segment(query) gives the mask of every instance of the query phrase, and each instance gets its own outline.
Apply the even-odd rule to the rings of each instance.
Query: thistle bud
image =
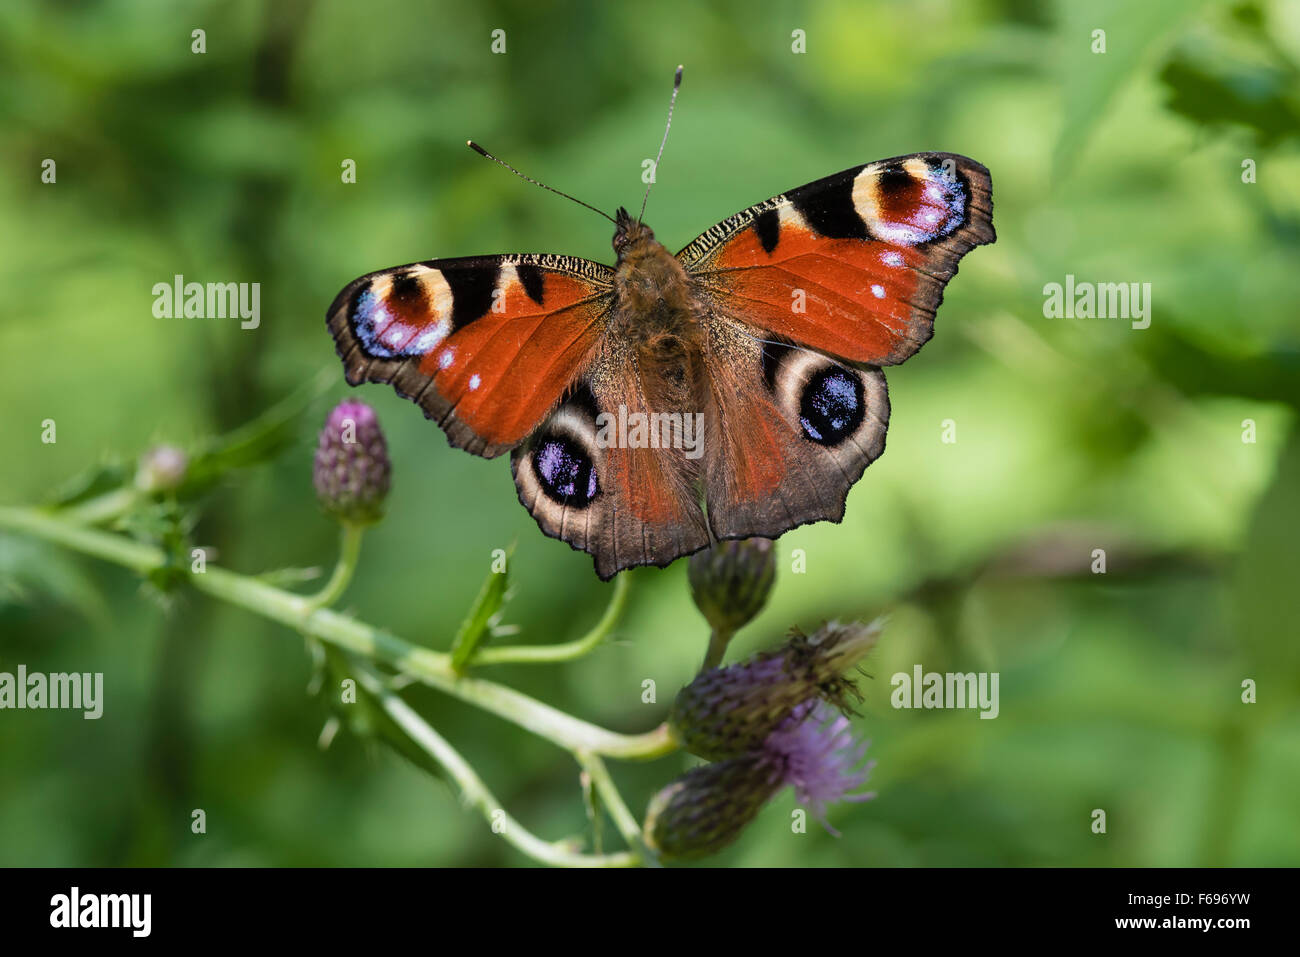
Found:
[[[374,410],[364,403],[345,399],[331,411],[321,432],[314,460],[313,481],[319,500],[325,509],[343,521],[361,525],[375,523],[382,517],[385,500],[389,490],[391,466],[384,437]]]
[[[152,493],[176,490],[184,480],[188,464],[187,456],[181,449],[170,445],[157,445],[145,452],[139,462],[135,478],[136,487],[147,493]]]
[[[755,617],[765,605],[775,579],[775,558],[772,541],[764,538],[751,538],[742,540],[723,541],[691,556],[688,562],[688,578],[695,604],[715,632],[729,636]]]
[[[665,859],[689,859],[713,854],[732,843],[782,785],[777,769],[768,764],[763,755],[748,755],[743,757],[697,767],[659,791],[650,801],[644,825],[644,834],[647,845]]]
[[[677,695],[669,720],[673,733],[688,752],[713,760],[728,759],[760,749],[768,736],[810,699],[823,699],[848,712],[851,697],[862,700],[853,682],[842,674],[861,660],[874,646],[881,629],[879,621],[871,624],[830,622],[809,637],[795,628],[785,644],[733,665],[703,671]]]

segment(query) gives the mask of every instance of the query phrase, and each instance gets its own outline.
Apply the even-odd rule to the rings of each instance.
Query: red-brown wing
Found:
[[[962,254],[993,239],[990,177],[983,165],[954,154],[924,153],[854,167],[749,208],[705,233],[677,254],[695,281],[708,317],[703,324],[710,392],[703,477],[709,526],[715,537],[774,536],[806,522],[841,519],[848,490],[883,451],[890,409],[882,366],[904,361],[931,337],[935,310]]]
[[[977,162],[956,154],[920,153],[854,167],[753,206],[705,232],[677,255],[718,312],[777,337],[853,362],[877,365],[898,364],[913,354],[931,337],[935,311],[961,257],[974,246],[994,242],[989,170]]]
[[[709,543],[697,482],[707,437],[702,432],[702,414],[695,411],[695,403],[662,376],[657,366],[614,343],[604,343],[587,374],[531,438],[512,452],[512,469],[520,498],[544,532],[592,555],[598,575],[605,580],[624,568],[647,564],[664,565]],[[698,366],[698,355],[681,357],[685,364]]]
[[[703,324],[709,373],[702,474],[709,527],[716,538],[776,537],[796,526],[820,520],[841,521],[849,489],[884,449],[890,409],[884,374],[878,367],[847,363],[811,349],[761,340],[743,325],[716,314]]]
[[[604,265],[570,257],[542,255],[513,255],[427,261],[375,272],[355,280],[338,294],[326,317],[350,384],[389,382],[400,394],[414,401],[445,430],[451,445],[491,458],[521,442],[550,413],[590,361],[612,299],[612,271]]]

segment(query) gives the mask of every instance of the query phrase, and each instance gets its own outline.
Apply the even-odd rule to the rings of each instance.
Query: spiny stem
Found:
[[[97,558],[112,562],[142,573],[164,565],[166,560],[162,551],[156,547],[142,544],[123,537],[76,525],[42,510],[0,506],[0,527],[24,532]]]
[[[592,725],[505,686],[467,676],[456,675],[449,655],[410,644],[395,636],[328,609],[312,609],[306,599],[209,564],[206,572],[191,577],[194,588],[224,599],[362,656],[387,664],[405,675],[494,713],[568,749],[584,748],[609,756],[647,760],[673,751],[677,747],[664,726],[642,735],[623,735]]]
[[[552,843],[539,838],[508,814],[466,760],[416,712],[369,669],[362,667],[356,672],[362,685],[377,699],[381,707],[405,734],[443,768],[457,783],[467,804],[480,811],[501,837],[521,852],[543,863],[573,867],[630,867],[640,863],[640,856],[633,851],[604,855],[585,854],[575,851],[565,842]]]
[[[678,745],[665,725],[637,736],[615,733],[579,719],[507,687],[472,677],[458,677],[451,667],[450,656],[411,644],[392,634],[326,608],[313,608],[309,598],[287,592],[251,577],[208,564],[205,572],[192,574],[188,581],[198,590],[244,608],[343,649],[383,663],[412,678],[500,716],[571,751],[584,750],[605,756],[634,760],[650,760],[675,751]],[[144,573],[164,565],[167,559],[161,549],[114,534],[71,524],[53,515],[32,509],[0,507],[0,527],[20,531]]]
[[[626,804],[611,777],[603,760],[597,755],[589,752],[577,751],[574,756],[590,777],[593,785],[605,805],[628,846],[652,862],[654,858],[645,847],[640,826]]]

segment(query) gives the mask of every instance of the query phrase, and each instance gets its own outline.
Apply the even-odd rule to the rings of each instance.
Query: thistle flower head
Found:
[[[723,541],[692,555],[688,561],[688,579],[696,606],[715,631],[729,636],[753,618],[764,608],[775,578],[775,558],[772,541],[764,538]]]
[[[856,738],[846,717],[819,699],[802,704],[763,744],[762,752],[767,763],[778,771],[781,782],[794,787],[798,802],[807,807],[830,833],[839,835],[826,821],[827,805],[843,801],[858,802],[874,798],[874,792],[850,794],[866,783],[875,761],[862,764],[869,742]]]
[[[644,828],[645,842],[664,859],[690,859],[714,854],[734,841],[781,785],[776,768],[768,763],[760,753],[696,767],[655,794],[648,807]]]
[[[645,823],[646,843],[664,858],[688,859],[713,854],[735,841],[766,803],[786,785],[794,786],[796,797],[831,834],[839,835],[825,820],[828,806],[841,801],[858,802],[874,797],[873,793],[853,793],[865,783],[875,762],[862,763],[869,742],[856,739],[846,718],[824,702],[814,698],[803,703],[751,753],[695,768],[657,793],[650,802]]]
[[[385,439],[374,410],[365,403],[345,399],[331,411],[321,432],[314,460],[313,483],[322,506],[341,520],[357,524],[371,524],[382,517],[385,500],[390,487],[391,467]]]
[[[792,716],[798,707],[813,699],[826,700],[847,712],[851,697],[861,699],[854,684],[842,673],[860,661],[874,646],[880,631],[880,622],[870,624],[830,622],[809,637],[796,629],[784,645],[730,666],[704,670],[677,695],[669,720],[674,734],[688,752],[713,760],[722,760],[761,750],[767,738]]]
[[[163,444],[152,447],[144,453],[139,461],[135,478],[136,485],[142,492],[151,493],[175,490],[184,480],[188,466],[188,459],[184,451],[175,446]]]

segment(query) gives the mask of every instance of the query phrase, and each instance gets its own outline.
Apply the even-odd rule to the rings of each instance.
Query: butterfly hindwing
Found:
[[[903,362],[931,337],[935,311],[962,255],[975,246],[993,241],[991,183],[985,166],[957,154],[920,153],[853,167],[744,210],[704,233],[677,254],[715,310],[767,333],[852,362],[885,365]]]
[[[775,537],[799,525],[820,520],[841,521],[849,489],[883,451],[890,410],[884,374],[877,367],[853,365],[802,346],[756,338],[749,329],[726,318],[713,316],[707,323],[707,348],[710,391],[706,421],[705,496],[709,526],[716,538],[757,536]]]
[[[588,372],[535,434],[512,452],[512,469],[520,499],[545,533],[593,555],[598,576],[606,580],[623,568],[647,564],[666,565],[674,559],[706,546],[709,541],[697,487],[703,447],[688,401],[681,395],[661,394],[661,377],[645,367],[647,359],[608,341],[600,351]]]
[[[336,297],[326,319],[350,384],[385,382],[416,403],[445,430],[451,444],[488,458],[520,443],[553,408],[591,358],[612,299],[612,271],[605,265],[565,256],[515,255],[427,261],[375,272],[353,281]]]

